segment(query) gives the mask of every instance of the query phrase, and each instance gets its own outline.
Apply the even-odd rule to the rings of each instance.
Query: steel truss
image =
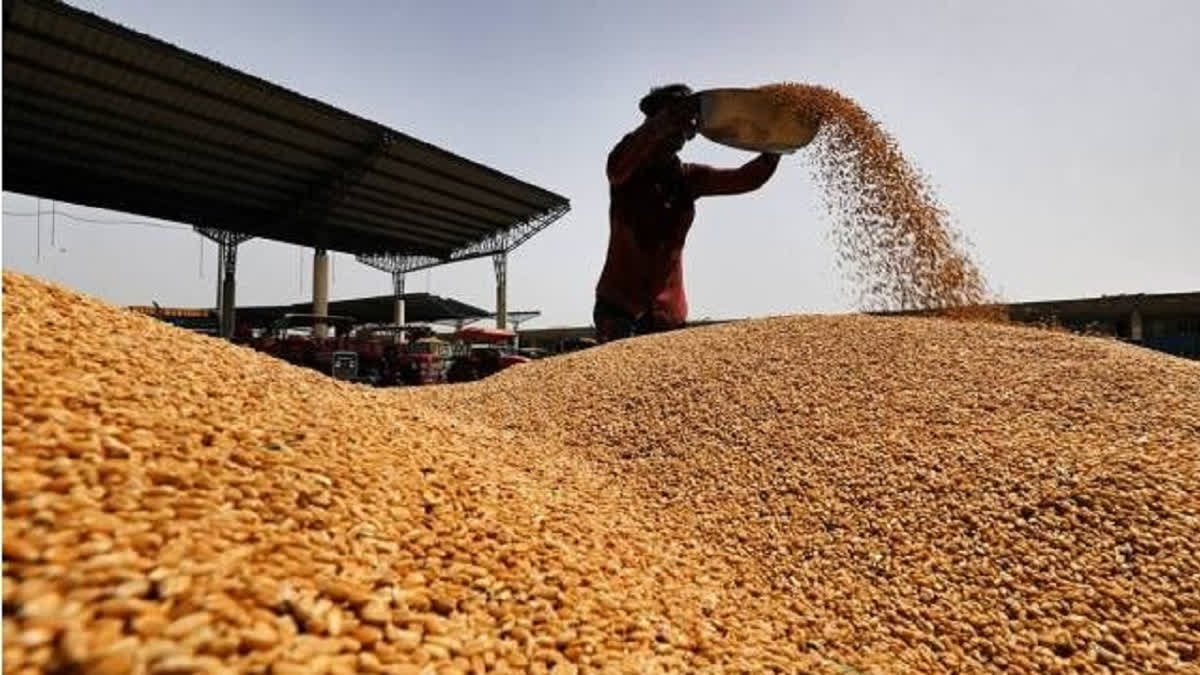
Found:
[[[394,316],[397,323],[404,323],[404,293],[406,273],[445,264],[488,256],[492,255],[497,287],[496,318],[497,328],[505,328],[507,323],[507,254],[564,215],[569,209],[569,205],[564,204],[508,229],[494,234],[472,245],[453,252],[445,258],[401,252],[392,252],[361,254],[355,257],[360,263],[392,274],[396,308]]]
[[[500,232],[495,233],[476,243],[454,251],[444,258],[418,254],[405,253],[403,251],[357,255],[357,261],[385,272],[412,272],[431,267],[509,252],[569,212],[569,205],[564,204],[553,208],[531,219]]]
[[[255,237],[252,235],[210,227],[194,226],[195,230],[202,236],[218,244],[217,300],[216,305],[219,318],[219,335],[227,339],[233,336],[235,313],[235,290],[237,251],[240,244]]]

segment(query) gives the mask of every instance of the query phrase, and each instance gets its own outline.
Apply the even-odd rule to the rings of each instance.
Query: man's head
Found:
[[[692,95],[693,91],[690,87],[684,84],[672,84],[654,88],[639,101],[639,109],[648,117],[653,117],[670,105],[678,103]]]
[[[693,112],[688,104],[693,94],[692,89],[687,85],[677,83],[654,88],[639,101],[639,108],[649,119],[663,113],[675,113],[675,119],[678,124],[680,133],[672,148],[673,152],[678,152],[687,141],[695,137],[696,133],[696,122]]]

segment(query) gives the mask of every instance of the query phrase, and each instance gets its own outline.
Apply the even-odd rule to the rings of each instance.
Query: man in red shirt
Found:
[[[607,173],[610,184],[610,235],[606,261],[596,289],[594,317],[598,343],[682,327],[687,318],[687,302],[683,284],[682,251],[695,214],[694,203],[698,197],[740,194],[758,189],[773,175],[781,156],[766,152],[737,169],[722,169],[682,162],[677,154],[696,134],[698,111],[697,100],[688,86],[677,84],[653,89],[638,105],[647,119],[618,143],[607,158]]]

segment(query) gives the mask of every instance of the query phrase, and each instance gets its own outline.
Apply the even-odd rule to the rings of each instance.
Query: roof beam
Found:
[[[257,198],[277,200],[287,192],[279,185],[265,184],[254,178],[217,171],[198,163],[164,154],[160,146],[143,144],[128,145],[108,140],[99,140],[59,126],[34,122],[30,120],[8,120],[5,126],[9,141],[43,150],[49,148],[56,151],[88,159],[87,165],[99,164],[156,166],[179,177],[188,176],[193,182],[209,184],[235,193],[252,194]],[[30,136],[40,134],[53,140],[35,145]]]
[[[170,148],[184,153],[201,155],[227,165],[240,166],[259,174],[267,174],[280,180],[293,181],[310,172],[308,167],[287,162],[278,155],[267,155],[246,147],[223,142],[175,128],[171,128],[142,119],[135,119],[118,115],[114,110],[102,108],[93,104],[48,92],[37,91],[15,83],[6,82],[4,88],[5,107],[17,106],[43,117],[52,117],[127,137],[140,143]]]
[[[374,166],[396,140],[394,135],[383,128],[369,146],[363,149],[355,156],[346,161],[333,173],[308,186],[304,193],[297,195],[292,201],[281,208],[281,216],[274,222],[274,227],[285,227],[293,225],[300,217],[311,216],[318,219],[339,203],[343,201],[350,187],[359,183],[363,175]],[[320,231],[315,231],[312,236],[319,244],[316,248],[328,248],[328,242],[322,240]]]
[[[259,107],[248,106],[234,98],[199,87],[192,83],[157,72],[134,62],[118,59],[82,44],[65,40],[59,37],[36,31],[14,24],[6,27],[6,31],[12,35],[43,43],[64,51],[79,54],[110,68],[134,74],[197,96],[204,97],[251,115],[256,116],[299,132],[311,134],[343,144],[353,144],[345,138],[314,125],[307,124]],[[6,40],[12,39],[6,35]]]
[[[569,209],[566,204],[511,228],[497,233],[469,246],[458,249],[446,257],[429,256],[404,253],[381,253],[357,256],[359,261],[385,271],[398,272],[411,272],[452,262],[458,262],[510,251],[564,215]]]

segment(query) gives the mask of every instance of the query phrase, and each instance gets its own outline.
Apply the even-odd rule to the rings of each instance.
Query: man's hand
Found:
[[[756,190],[764,185],[775,172],[781,158],[780,153],[764,152],[742,166],[734,169],[720,169],[704,165],[692,164],[687,165],[688,179],[695,197],[742,194]]]

